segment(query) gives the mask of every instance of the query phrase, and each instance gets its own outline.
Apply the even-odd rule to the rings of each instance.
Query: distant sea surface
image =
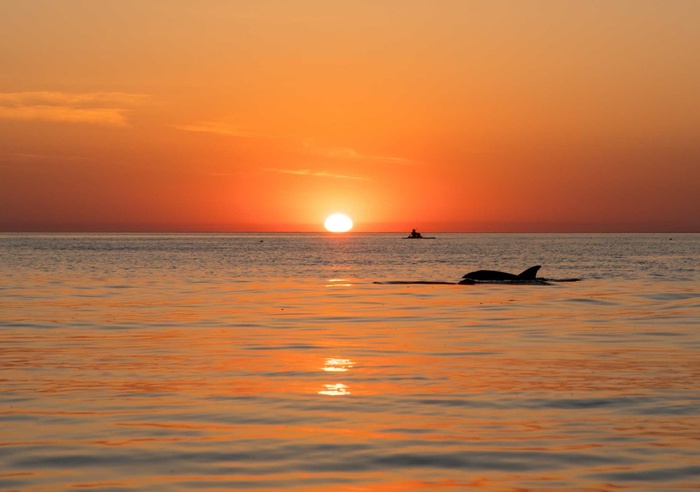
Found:
[[[375,491],[700,490],[700,234],[436,234],[436,240],[402,240],[400,234],[228,234],[224,235],[66,234],[0,234],[0,490],[179,491],[189,490],[310,491]],[[497,269],[516,273],[539,263],[543,278],[580,277],[580,282],[549,285],[426,285],[373,283],[393,280],[456,281],[473,269]]]

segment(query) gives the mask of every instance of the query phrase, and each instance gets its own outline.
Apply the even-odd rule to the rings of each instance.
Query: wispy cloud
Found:
[[[40,166],[48,165],[52,166],[56,164],[74,164],[84,162],[89,159],[83,156],[69,155],[58,155],[27,153],[0,153],[0,169],[29,171],[33,170],[44,169]]]
[[[243,127],[220,122],[205,121],[192,124],[171,125],[176,129],[191,132],[209,133],[247,139],[257,138],[278,140],[288,147],[290,151],[328,159],[352,161],[367,161],[378,163],[401,165],[410,165],[418,163],[416,161],[402,157],[381,155],[365,154],[348,147],[323,147],[315,144],[313,139],[306,140],[301,145],[281,136],[277,136]],[[297,174],[312,174],[307,169],[306,172],[293,172]]]
[[[408,165],[413,164],[417,161],[415,161],[401,157],[378,155],[366,154],[357,151],[351,148],[343,147],[331,147],[329,148],[316,146],[312,143],[306,142],[304,145],[308,153],[329,158],[349,160],[363,160],[389,164]]]
[[[185,125],[173,125],[174,128],[185,131],[209,133],[231,136],[241,138],[271,138],[270,136],[251,130],[233,126],[224,123],[210,122],[202,122],[198,123]]]
[[[127,115],[128,111],[149,96],[140,94],[113,92],[71,93],[44,91],[46,92],[26,92],[0,93],[0,119],[21,120],[35,120],[76,123],[84,123],[117,126],[124,126],[128,124]]]
[[[5,153],[0,155],[0,162],[5,162],[9,161],[14,162],[40,162],[63,161],[63,162],[70,161],[84,161],[88,159],[82,156],[68,155],[52,155],[46,154],[24,153]]]
[[[362,180],[369,180],[366,177],[354,176],[332,173],[325,171],[313,171],[310,169],[288,169],[268,168],[263,171],[286,174],[327,178],[341,179]]]

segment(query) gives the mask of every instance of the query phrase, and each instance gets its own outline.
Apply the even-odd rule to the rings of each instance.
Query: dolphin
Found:
[[[468,273],[463,276],[461,281],[457,282],[460,284],[472,284],[476,282],[516,282],[533,283],[542,282],[543,280],[536,277],[538,271],[541,267],[540,264],[527,269],[519,274],[513,274],[504,272],[489,270],[480,270]]]
[[[537,277],[538,270],[541,268],[540,264],[529,268],[517,275],[505,272],[489,270],[479,270],[465,274],[459,282],[431,281],[375,281],[374,284],[412,284],[435,285],[458,285],[493,284],[517,284],[540,285],[552,285],[552,282],[576,282],[582,280],[579,278],[564,278],[556,279]]]

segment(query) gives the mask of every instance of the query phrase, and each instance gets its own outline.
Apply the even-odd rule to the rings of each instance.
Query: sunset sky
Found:
[[[321,231],[326,216],[341,211],[354,218],[355,231],[627,231],[700,232],[700,2],[693,0],[649,1],[291,0],[0,0],[0,231]]]

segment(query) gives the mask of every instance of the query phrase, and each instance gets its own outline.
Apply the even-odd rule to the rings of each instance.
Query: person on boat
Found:
[[[417,229],[412,229],[412,231],[409,236],[411,238],[422,238],[422,235],[415,230]]]

